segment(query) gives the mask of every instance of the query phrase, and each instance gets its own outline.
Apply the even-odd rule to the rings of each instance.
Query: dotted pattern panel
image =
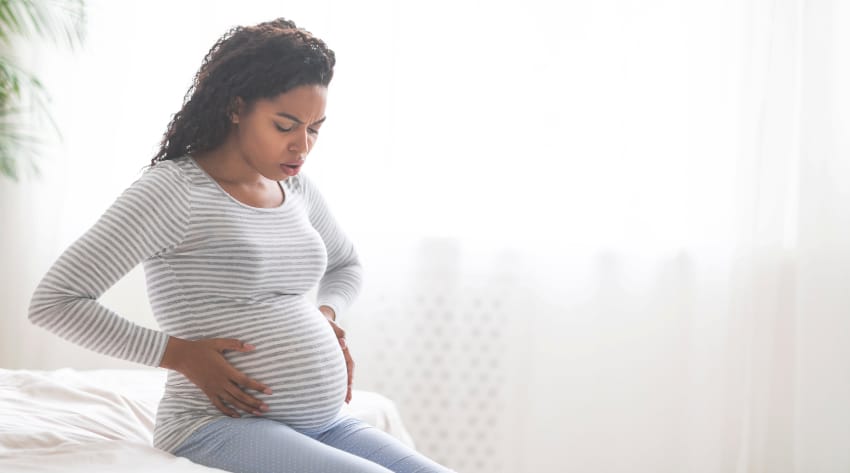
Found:
[[[510,280],[458,277],[462,268],[452,267],[455,260],[450,252],[444,262],[435,262],[431,251],[430,267],[423,267],[408,280],[381,278],[381,291],[366,292],[354,307],[346,325],[357,365],[354,385],[382,393],[395,401],[418,450],[440,463],[463,473],[511,471],[509,459],[518,453],[510,450],[509,438],[514,420],[509,412],[512,382],[508,338],[509,317],[515,312],[510,297]]]

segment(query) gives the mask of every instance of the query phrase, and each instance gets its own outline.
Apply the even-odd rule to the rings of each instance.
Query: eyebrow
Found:
[[[301,120],[294,116],[284,112],[277,112],[277,115],[285,117],[292,120],[297,123],[300,124],[304,124]],[[312,125],[315,125],[320,124],[326,120],[326,116],[313,123]]]

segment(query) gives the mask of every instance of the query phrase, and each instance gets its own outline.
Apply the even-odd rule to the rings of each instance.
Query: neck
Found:
[[[210,176],[221,182],[233,185],[248,186],[262,185],[270,181],[259,173],[246,162],[231,136],[223,144],[212,150],[193,154],[193,158],[199,163]]]

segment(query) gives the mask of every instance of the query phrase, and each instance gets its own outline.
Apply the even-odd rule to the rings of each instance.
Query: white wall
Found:
[[[365,290],[347,320],[359,387],[378,390],[395,399],[423,451],[461,471],[834,472],[850,470],[850,381],[847,377],[850,290],[843,276],[850,264],[848,125],[848,6],[835,0],[603,1],[588,2],[238,2],[207,2],[93,3],[89,47],[77,56],[41,51],[34,57],[55,97],[56,116],[67,138],[50,153],[42,180],[13,185],[0,180],[0,301],[0,366],[18,368],[117,366],[121,363],[75,347],[28,324],[24,313],[34,286],[58,254],[99,216],[146,164],[209,45],[229,26],[285,15],[327,40],[339,58],[321,141],[307,163],[340,222],[358,246],[366,268]],[[153,326],[139,267],[104,295],[103,302],[134,321]]]

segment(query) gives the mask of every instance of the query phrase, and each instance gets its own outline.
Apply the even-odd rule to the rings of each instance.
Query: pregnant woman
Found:
[[[205,58],[179,112],[173,118],[149,167],[121,194],[90,229],[64,251],[38,285],[31,302],[29,320],[63,338],[106,355],[169,370],[164,395],[158,407],[153,446],[204,465],[235,472],[450,472],[382,431],[340,412],[351,397],[353,362],[337,319],[360,291],[362,270],[355,249],[336,223],[314,183],[301,170],[324,122],[327,91],[336,58],[324,42],[287,20],[279,19],[253,26],[233,28],[217,41]],[[144,267],[151,305],[161,332],[136,325],[100,304],[97,299],[141,261]],[[318,284],[318,308],[305,295]]]

